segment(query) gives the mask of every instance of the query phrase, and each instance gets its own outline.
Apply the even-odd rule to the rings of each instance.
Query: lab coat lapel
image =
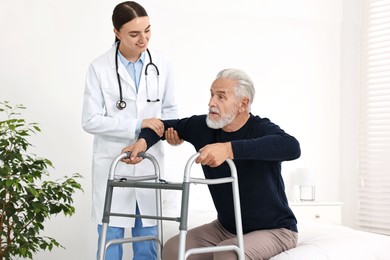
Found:
[[[120,78],[122,87],[122,91],[123,95],[131,99],[135,100],[136,98],[136,89],[135,84],[133,80],[122,63],[118,57],[118,71]],[[110,56],[109,56],[111,67],[115,70],[116,67],[115,62],[116,47],[113,45]]]
[[[119,67],[118,72],[122,81],[122,82],[126,82],[121,84],[125,91],[126,89],[124,88],[128,88],[130,87],[134,92],[135,94],[136,90],[135,84],[133,80],[124,66],[119,60],[118,63]]]

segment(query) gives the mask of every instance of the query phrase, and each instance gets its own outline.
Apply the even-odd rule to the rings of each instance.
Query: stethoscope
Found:
[[[147,102],[158,102],[160,101],[159,96],[159,71],[156,65],[152,62],[152,58],[149,50],[147,48],[147,52],[150,60],[148,64],[146,65],[145,70],[146,89],[147,95]],[[150,99],[149,97],[148,84],[148,78],[147,80],[148,72],[148,67],[151,66],[155,68],[157,75],[156,74],[157,80],[157,98],[155,99]],[[120,78],[120,76],[118,72],[118,54],[120,41],[118,41],[117,44],[115,57],[115,61],[117,78],[119,89],[120,98],[116,104],[116,106],[119,110],[123,110],[126,106],[126,102],[123,100],[122,89]]]

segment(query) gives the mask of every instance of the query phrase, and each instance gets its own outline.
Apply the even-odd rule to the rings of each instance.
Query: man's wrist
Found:
[[[234,159],[233,151],[232,148],[232,144],[231,142],[227,142],[228,150],[228,158],[232,160]]]
[[[147,149],[147,143],[145,139],[143,138],[141,138],[137,140],[138,145],[144,149],[141,150],[146,151]]]

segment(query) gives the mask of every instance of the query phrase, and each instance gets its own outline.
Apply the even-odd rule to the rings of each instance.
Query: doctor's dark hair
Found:
[[[120,30],[123,25],[137,17],[143,17],[148,16],[148,15],[145,9],[139,4],[133,1],[127,1],[119,4],[114,8],[112,16],[112,20],[114,28],[118,31]],[[115,38],[115,42],[118,42],[119,40],[116,36]]]
[[[255,93],[254,85],[252,80],[251,79],[246,73],[241,70],[237,69],[224,69],[217,74],[216,79],[220,79],[222,78],[236,81],[237,84],[235,88],[235,94],[237,98],[248,98],[249,101],[247,110],[248,114],[251,110],[251,105],[254,99]]]

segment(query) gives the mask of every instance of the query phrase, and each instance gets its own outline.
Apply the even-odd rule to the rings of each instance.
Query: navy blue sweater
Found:
[[[251,115],[249,119],[243,127],[235,132],[225,132],[221,129],[210,129],[206,123],[206,114],[178,120],[164,120],[165,129],[172,127],[177,131],[180,137],[194,146],[196,151],[208,144],[226,142],[231,142],[238,176],[243,229],[244,233],[248,233],[252,231],[266,229],[286,228],[297,232],[296,219],[288,204],[281,172],[281,162],[300,158],[300,146],[297,140],[283,131],[280,127],[272,123],[269,119]],[[234,234],[236,230],[235,225],[234,213],[231,184],[208,185],[218,215],[218,219],[225,229]],[[226,162],[217,167],[202,166],[206,178],[210,179],[230,176],[230,168]],[[148,148],[161,139],[150,129],[142,129],[139,138],[145,138]]]

